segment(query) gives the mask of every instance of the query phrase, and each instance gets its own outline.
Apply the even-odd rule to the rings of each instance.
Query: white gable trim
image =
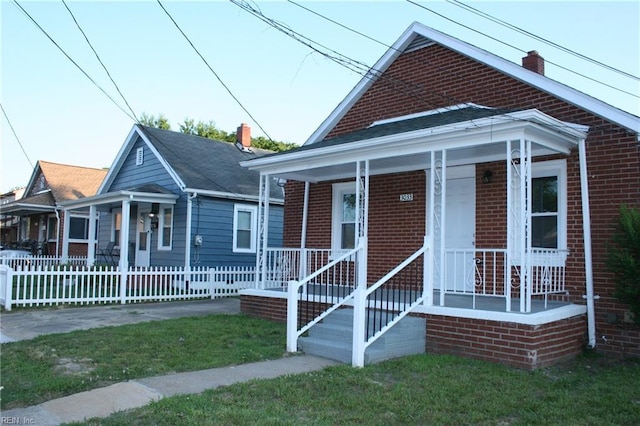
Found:
[[[635,133],[640,141],[640,118],[610,105],[598,99],[544,76],[528,70],[519,65],[419,23],[415,21],[372,67],[375,73],[369,71],[304,144],[311,144],[322,140],[377,79],[377,75],[384,72],[417,36],[422,36],[470,58],[493,68],[520,81],[623,127]]]
[[[130,131],[114,160],[96,194],[100,194],[104,193],[105,189],[110,186],[113,180],[120,170],[126,158],[132,151],[136,140],[136,136],[139,136],[171,177],[179,188],[184,191],[186,186],[182,180],[155,148],[155,147],[147,137],[140,129],[136,123]]]

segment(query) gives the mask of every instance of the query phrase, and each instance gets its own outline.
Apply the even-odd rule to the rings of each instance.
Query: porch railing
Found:
[[[0,264],[8,266],[14,269],[25,268],[45,268],[55,266],[62,264],[79,266],[86,265],[87,260],[87,256],[70,256],[66,258],[63,258],[59,256],[50,255],[45,255],[41,256],[34,256],[6,257],[0,257]]]
[[[286,287],[289,281],[299,281],[308,275],[327,265],[332,259],[333,250],[329,249],[287,248],[268,248],[266,251],[266,260],[265,279],[260,288],[282,288]]]
[[[6,265],[0,265],[0,302],[8,311],[14,306],[49,306],[63,304],[91,304],[122,303],[181,300],[204,298],[213,298],[237,295],[240,290],[255,287],[255,267],[224,267],[212,268],[156,267],[140,268],[132,267],[124,272],[117,267],[93,267],[66,265],[47,267],[38,267],[24,266],[15,270]]]
[[[364,244],[361,245],[329,261],[328,250],[316,251],[320,256],[316,259],[311,260],[308,258],[303,264],[311,262],[315,270],[300,280],[292,280],[288,282],[287,327],[287,351],[292,352],[297,352],[297,339],[310,328],[353,297],[357,279],[357,262],[364,248]],[[328,262],[320,266],[322,258]],[[312,256],[315,251],[311,251]]]
[[[354,358],[354,365],[363,367],[365,350],[387,331],[424,301],[424,286],[426,273],[425,266],[428,262],[425,261],[427,252],[430,248],[430,239],[426,237],[424,245],[374,284],[366,289],[356,292],[354,304],[354,316],[360,315],[359,319],[353,323],[363,324],[364,329],[359,337],[355,331],[353,344]]]
[[[440,290],[440,302],[444,307],[444,299],[446,294],[465,294],[472,297],[472,308],[476,309],[476,296],[506,297],[506,310],[510,311],[511,286],[505,283],[509,283],[509,266],[507,249],[483,249],[473,248],[471,249],[445,249],[444,281]]]

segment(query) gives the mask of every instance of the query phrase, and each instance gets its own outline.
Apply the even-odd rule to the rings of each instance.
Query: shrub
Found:
[[[623,204],[620,208],[614,233],[612,238],[613,244],[609,250],[607,265],[615,277],[615,287],[614,296],[623,303],[627,304],[634,317],[635,324],[640,324],[640,210]]]

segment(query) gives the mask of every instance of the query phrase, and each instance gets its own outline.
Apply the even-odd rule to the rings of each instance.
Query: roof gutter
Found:
[[[259,196],[248,195],[228,192],[206,190],[190,188],[185,188],[183,192],[192,193],[196,193],[200,196],[207,196],[211,197],[228,199],[251,202],[259,203]],[[270,197],[270,204],[276,204],[283,205],[285,200],[281,199],[275,199]]]

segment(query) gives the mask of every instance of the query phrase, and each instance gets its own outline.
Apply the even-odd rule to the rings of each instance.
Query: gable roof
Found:
[[[408,28],[349,93],[345,99],[341,102],[311,135],[305,144],[313,144],[323,140],[352,107],[401,54],[432,43],[436,43],[495,69],[511,77],[612,122],[635,133],[640,141],[640,118],[625,111],[619,109],[591,96],[542,75],[528,70],[519,65],[417,22],[413,22]]]
[[[40,160],[34,169],[29,182],[23,193],[31,195],[3,205],[2,209],[3,213],[24,214],[52,211],[63,202],[85,198],[95,195],[108,170],[48,162]],[[40,176],[44,176],[47,189],[36,193],[32,192]]]
[[[100,190],[101,192],[108,188],[122,166],[124,160],[131,151],[139,136],[156,156],[167,172],[183,192],[196,192],[206,195],[235,198],[258,198],[260,178],[259,173],[242,168],[240,162],[260,157],[273,152],[257,148],[246,150],[239,149],[232,143],[166,130],[136,124],[133,127]],[[283,196],[281,188],[271,185],[271,199],[283,200]]]
[[[107,173],[107,169],[100,169],[54,163],[39,160],[38,164],[45,177],[47,183],[56,202],[60,202],[82,198],[94,195],[97,191]]]

